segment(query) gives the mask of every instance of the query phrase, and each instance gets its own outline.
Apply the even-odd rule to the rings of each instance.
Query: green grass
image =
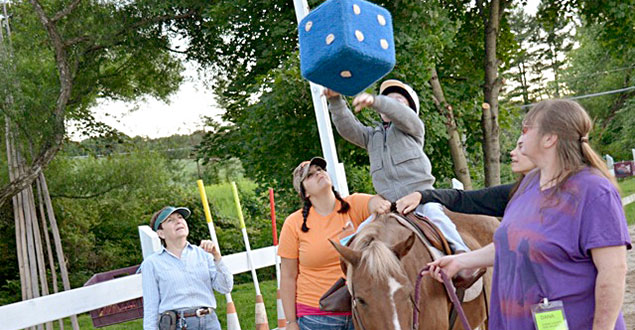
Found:
[[[630,203],[624,207],[626,215],[626,220],[627,218],[628,225],[634,225],[635,223],[635,203]]]
[[[247,284],[235,285],[232,292],[232,296],[239,318],[240,324],[242,329],[255,329],[255,291],[252,283]],[[260,285],[261,290],[267,311],[270,329],[277,327],[276,302],[276,281],[262,281]],[[221,329],[226,329],[226,301],[224,295],[216,294],[217,306],[217,312],[221,325]],[[99,329],[114,330],[142,329],[142,319],[138,319],[131,321],[105,327]],[[80,314],[78,318],[80,329],[94,329],[89,313]],[[64,320],[64,329],[72,329],[69,318]],[[54,324],[54,329],[59,329],[59,325],[56,320]]]
[[[222,217],[238,219],[238,215],[236,213],[236,208],[234,202],[232,189],[230,183],[221,183],[223,184],[207,185],[206,188],[206,193],[209,200],[210,206],[216,209]],[[242,180],[236,183],[238,188],[242,193],[249,193],[253,194],[256,185],[253,181],[247,180]]]
[[[618,181],[619,185],[621,189],[621,193],[622,197],[626,197],[632,194],[635,194],[635,177],[631,177]]]
[[[622,199],[635,193],[635,177],[630,177],[625,179],[618,181],[621,191]],[[624,207],[628,224],[631,225],[635,224],[635,203],[630,203]]]

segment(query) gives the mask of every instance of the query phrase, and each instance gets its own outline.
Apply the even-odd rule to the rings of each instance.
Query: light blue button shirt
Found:
[[[213,256],[199,247],[187,243],[179,258],[164,248],[145,259],[141,265],[144,311],[144,330],[156,330],[158,326],[158,318],[159,314],[169,310],[187,309],[198,307],[209,307],[216,308],[216,301],[212,289],[224,294],[231,292],[233,285],[233,276],[222,260],[217,263],[213,260]]]

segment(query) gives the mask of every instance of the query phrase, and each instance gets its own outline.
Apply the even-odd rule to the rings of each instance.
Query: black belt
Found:
[[[200,317],[213,313],[214,309],[209,307],[200,307],[202,308],[190,309],[176,312],[177,318],[177,319],[181,318],[194,317]]]

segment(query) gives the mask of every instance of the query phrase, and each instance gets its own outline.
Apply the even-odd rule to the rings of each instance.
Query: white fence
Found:
[[[142,296],[141,274],[136,274],[92,285],[7,305],[0,306],[0,328],[7,330],[20,329],[82,313],[102,307],[137,298]],[[276,260],[275,246],[252,250],[252,258],[256,269],[273,266]],[[143,254],[144,258],[160,247],[160,242],[156,234],[147,226],[139,226]],[[237,274],[249,271],[250,267],[246,252],[229,255],[223,256],[223,260],[233,274]]]

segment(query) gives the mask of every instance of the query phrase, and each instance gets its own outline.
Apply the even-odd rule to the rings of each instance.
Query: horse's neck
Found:
[[[429,276],[425,274],[421,279],[419,299],[420,320],[427,320],[423,322],[420,321],[420,329],[447,329],[448,325],[447,320],[449,301],[446,294],[443,285]],[[417,240],[410,253],[403,258],[402,263],[414,289],[420,272],[427,264],[433,260],[430,253],[420,240]]]

